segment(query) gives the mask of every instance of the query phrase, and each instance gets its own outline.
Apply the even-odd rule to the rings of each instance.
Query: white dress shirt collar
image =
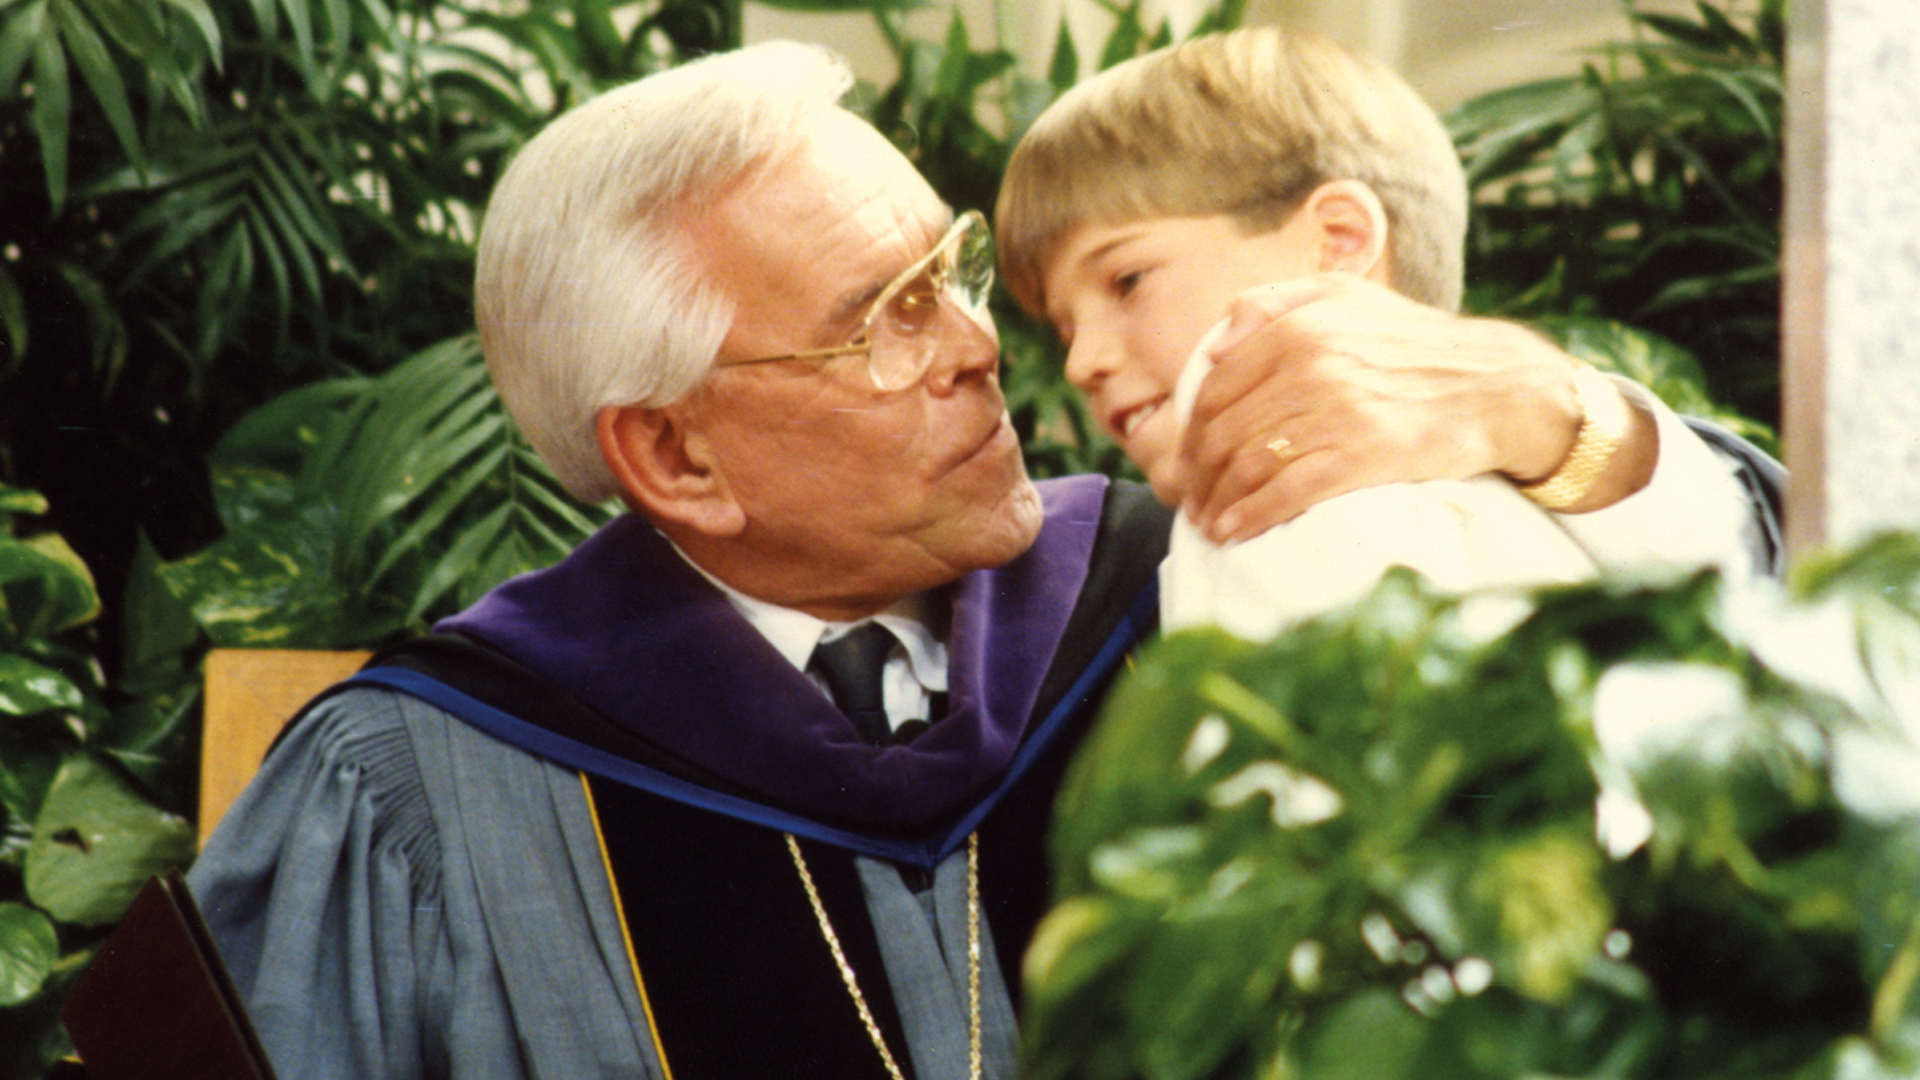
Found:
[[[839,637],[867,620],[834,622],[742,593],[700,567],[675,546],[682,559],[721,591],[733,607],[788,661],[804,672],[817,643]],[[902,643],[907,666],[914,680],[929,694],[945,693],[948,688],[948,660],[936,593],[922,592],[904,598],[869,618],[888,627]]]

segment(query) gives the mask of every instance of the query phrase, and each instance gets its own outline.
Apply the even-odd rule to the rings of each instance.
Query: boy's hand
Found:
[[[1210,350],[1216,365],[1201,387],[1172,484],[1186,494],[1182,509],[1216,541],[1246,540],[1334,495],[1383,483],[1464,478],[1496,471],[1523,483],[1546,477],[1568,456],[1581,421],[1568,357],[1544,338],[1511,322],[1454,315],[1349,275],[1329,274],[1251,290],[1235,300],[1229,330]],[[1598,510],[1638,490],[1652,477],[1658,437],[1651,418],[1635,408],[1633,428],[1603,478],[1573,511]]]

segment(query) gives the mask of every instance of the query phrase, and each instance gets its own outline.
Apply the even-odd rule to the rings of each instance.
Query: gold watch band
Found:
[[[1630,430],[1632,412],[1623,394],[1611,379],[1586,363],[1576,362],[1574,381],[1576,399],[1583,415],[1571,450],[1554,472],[1539,481],[1519,485],[1520,491],[1537,504],[1551,511],[1566,510],[1586,496],[1604,473]]]

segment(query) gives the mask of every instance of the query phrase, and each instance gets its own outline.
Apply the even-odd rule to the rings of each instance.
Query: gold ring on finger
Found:
[[[1291,440],[1284,436],[1279,436],[1266,443],[1265,448],[1270,452],[1284,465],[1289,463],[1301,455],[1301,451],[1296,448]]]

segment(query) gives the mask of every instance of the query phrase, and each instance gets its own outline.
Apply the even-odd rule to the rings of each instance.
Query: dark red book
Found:
[[[148,882],[62,1007],[62,1018],[90,1080],[271,1080],[275,1075],[188,888],[177,873]]]

